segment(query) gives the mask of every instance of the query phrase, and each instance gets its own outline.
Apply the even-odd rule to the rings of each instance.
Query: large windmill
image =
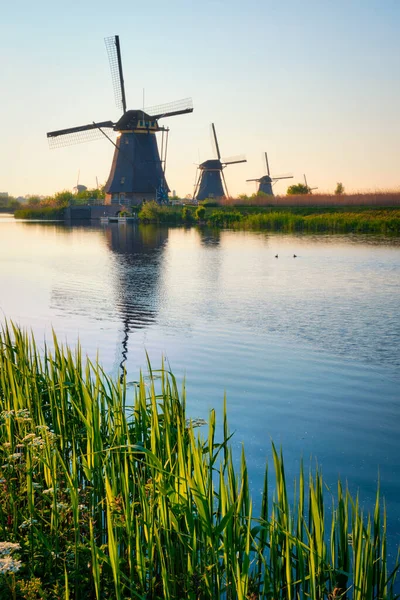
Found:
[[[279,180],[284,179],[293,178],[293,176],[287,176],[271,177],[268,159],[267,152],[265,152],[265,158],[267,174],[260,178],[252,179],[245,180],[249,182],[255,181],[259,183],[258,193],[259,191],[268,195],[273,195],[273,191],[272,189],[273,183]]]
[[[47,133],[50,147],[59,147],[105,137],[115,146],[114,155],[110,173],[105,187],[106,195],[106,203],[130,205],[139,203],[145,200],[155,199],[159,202],[167,202],[169,189],[165,177],[165,170],[168,139],[168,128],[160,127],[158,123],[159,119],[193,112],[192,102],[190,98],[141,110],[127,110],[119,36],[113,36],[105,39],[110,65],[116,105],[123,113],[117,123],[109,120]],[[155,133],[162,131],[161,156],[159,152]],[[115,143],[109,136],[117,132],[117,138]]]
[[[208,160],[198,165],[199,173],[196,179],[194,197],[198,202],[207,198],[217,198],[229,195],[224,177],[223,170],[228,165],[247,162],[244,157],[236,157],[231,159],[221,160],[220,151],[214,123],[212,123],[212,137],[214,144],[214,150],[217,158]]]

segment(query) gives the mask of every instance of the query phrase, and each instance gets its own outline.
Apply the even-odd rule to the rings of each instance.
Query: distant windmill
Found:
[[[309,187],[307,181],[306,176],[304,173],[304,178],[305,184],[308,189],[308,193],[312,193],[312,191],[318,189],[318,187],[312,187],[314,188]]]
[[[147,200],[156,199],[159,203],[167,202],[169,189],[165,179],[165,170],[168,139],[168,128],[159,127],[158,119],[193,112],[192,102],[190,98],[176,102],[138,110],[126,110],[126,102],[119,36],[113,36],[105,39],[110,65],[116,105],[123,113],[120,119],[115,123],[111,121],[94,122],[90,124],[46,133],[51,147],[64,146],[100,138],[104,136],[116,147],[110,173],[105,186],[106,203],[131,205]],[[160,158],[155,132],[163,131]],[[111,140],[109,136],[113,131],[118,133],[116,143]]]
[[[273,191],[272,189],[273,183],[279,180],[284,179],[293,178],[293,176],[287,176],[271,177],[268,159],[267,152],[265,152],[265,158],[267,174],[257,179],[249,179],[245,181],[251,182],[254,181],[259,182],[259,186],[258,191],[264,193],[268,195],[273,195]]]
[[[195,183],[194,198],[199,201],[209,198],[217,198],[229,195],[224,177],[223,170],[228,165],[247,162],[244,157],[237,157],[225,160],[221,160],[220,151],[214,123],[211,123],[214,146],[214,150],[217,158],[208,160],[202,163],[198,166],[199,172]]]
[[[78,172],[77,183],[75,187],[74,186],[73,191],[77,194],[79,193],[87,190],[87,186],[84,185],[79,183],[80,177],[80,169]]]

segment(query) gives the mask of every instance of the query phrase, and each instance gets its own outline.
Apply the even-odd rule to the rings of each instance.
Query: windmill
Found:
[[[161,203],[167,202],[169,189],[165,177],[166,158],[168,142],[168,128],[160,127],[158,123],[159,119],[193,112],[192,102],[190,98],[171,103],[144,109],[127,110],[119,36],[113,36],[105,39],[109,60],[116,104],[123,114],[117,122],[109,120],[47,133],[50,147],[59,147],[106,137],[115,147],[114,155],[109,176],[105,186],[106,204],[117,204],[134,205],[146,200],[156,200]],[[162,131],[161,156],[159,151],[155,134]],[[109,137],[117,133],[116,143]]]
[[[268,195],[273,195],[272,187],[275,182],[279,180],[284,179],[293,178],[293,176],[287,176],[271,177],[268,159],[267,152],[265,152],[265,158],[267,174],[257,179],[249,179],[245,181],[250,182],[254,181],[259,183],[258,191]]]
[[[209,198],[217,198],[229,195],[224,177],[223,170],[228,165],[247,162],[244,157],[237,157],[225,160],[221,160],[220,151],[214,123],[212,123],[212,137],[214,144],[214,151],[217,158],[208,160],[202,163],[198,167],[199,173],[196,178],[194,194],[194,198],[199,201]]]
[[[304,178],[305,186],[306,186],[308,190],[308,194],[309,193],[311,194],[313,190],[315,190],[319,188],[317,187],[312,187],[314,188],[309,187],[307,181],[306,176],[304,173]]]

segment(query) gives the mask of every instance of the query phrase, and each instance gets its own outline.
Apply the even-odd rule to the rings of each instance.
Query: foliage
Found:
[[[10,196],[6,196],[4,197],[0,197],[0,212],[12,212],[21,207],[21,203],[17,201],[14,197]]]
[[[82,201],[86,202],[93,199],[99,200],[105,198],[105,193],[104,186],[98,188],[94,188],[83,190],[74,195],[73,203],[75,203],[78,201]]]
[[[214,199],[211,198],[211,199],[208,198],[202,201],[201,200],[201,205],[207,208],[213,207],[217,207],[219,206],[219,202]]]
[[[338,181],[335,190],[335,195],[340,195],[344,194],[345,189],[342,183]]]
[[[224,227],[228,227],[240,222],[243,218],[243,216],[240,212],[236,211],[228,211],[218,210],[214,211],[208,216],[207,221],[210,226]]]
[[[287,195],[303,195],[310,194],[311,192],[310,188],[306,185],[302,183],[298,183],[292,185],[287,188]]]
[[[38,207],[26,208],[22,208],[15,211],[14,216],[17,219],[62,219],[64,216],[64,209],[51,206]]]
[[[36,207],[40,205],[42,201],[42,200],[39,195],[38,197],[34,195],[29,197],[27,204],[30,207]]]
[[[206,210],[204,206],[199,206],[196,210],[195,215],[196,219],[201,221],[204,220]]]
[[[184,206],[182,210],[182,220],[185,224],[189,224],[193,222],[194,220],[192,210],[188,207]]]
[[[97,364],[82,360],[80,347],[74,353],[53,338],[53,352],[46,346],[40,355],[34,339],[19,329],[6,327],[0,335],[0,540],[17,550],[15,570],[0,572],[0,597],[56,599],[64,598],[181,600],[256,599],[273,600],[343,598],[345,591],[347,600],[394,600],[395,573],[388,572],[386,552],[386,516],[377,491],[374,515],[365,519],[359,504],[339,482],[336,493],[328,491],[318,468],[306,478],[301,464],[297,492],[289,503],[282,452],[271,446],[274,471],[272,489],[267,467],[260,512],[254,514],[244,450],[238,465],[232,453],[225,405],[222,427],[218,429],[213,409],[203,436],[194,429],[206,422],[187,419],[184,395],[180,396],[174,376],[164,368],[140,377],[131,395],[124,381],[112,381]]]
[[[359,213],[349,212],[342,212],[313,214],[303,215],[290,212],[280,211],[247,215],[238,226],[244,229],[280,231],[291,232],[295,231],[316,232],[347,233],[367,233],[400,234],[400,210],[365,210]]]

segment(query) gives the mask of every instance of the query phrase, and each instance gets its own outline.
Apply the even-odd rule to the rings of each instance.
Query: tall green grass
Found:
[[[40,207],[28,207],[22,208],[15,210],[14,215],[15,219],[59,219],[63,220],[65,209],[63,208],[59,208],[51,206],[44,206]]]
[[[377,491],[374,515],[364,515],[358,498],[353,499],[340,483],[334,493],[327,490],[319,469],[307,477],[301,467],[294,500],[289,503],[282,452],[272,447],[273,475],[266,473],[260,512],[254,513],[244,450],[238,467],[233,459],[225,405],[221,435],[217,437],[215,411],[209,413],[208,425],[198,429],[199,422],[187,420],[184,388],[180,393],[174,376],[165,368],[141,376],[133,391],[125,382],[109,379],[98,364],[82,358],[81,351],[62,347],[54,335],[52,352],[47,346],[39,351],[34,338],[16,327],[5,327],[0,336],[0,541],[20,544],[20,549],[12,555],[22,563],[17,573],[0,571],[0,598],[171,599],[284,600],[343,598],[358,600],[395,599],[395,580],[398,562],[389,574],[386,553],[386,514]]]

